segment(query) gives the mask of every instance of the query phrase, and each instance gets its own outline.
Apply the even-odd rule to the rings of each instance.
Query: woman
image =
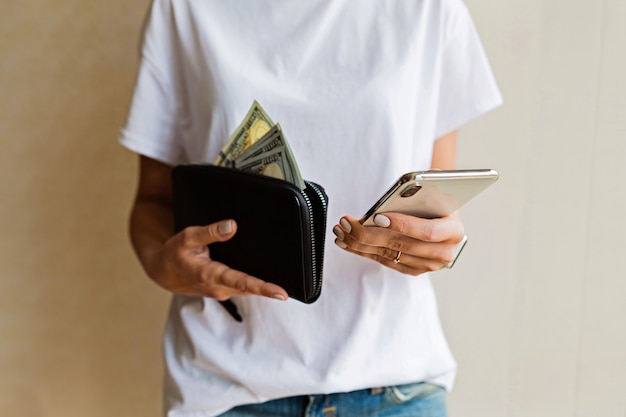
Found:
[[[445,416],[445,391],[452,387],[456,366],[441,330],[429,274],[450,261],[464,233],[458,214],[432,221],[390,212],[376,218],[377,227],[363,227],[356,220],[398,176],[408,171],[454,167],[457,131],[462,125],[500,104],[500,96],[467,9],[459,0],[382,1],[356,4],[347,0],[266,1],[154,0],[144,38],[141,65],[129,118],[120,140],[123,145],[140,155],[140,177],[131,218],[131,241],[148,276],[173,295],[164,342],[166,370],[165,409],[167,416],[360,416]],[[283,126],[304,177],[323,185],[330,198],[329,218],[337,221],[328,235],[322,296],[311,306],[290,299],[284,289],[211,260],[207,244],[231,239],[238,227],[231,219],[173,234],[170,173],[174,164],[212,162],[255,98]],[[236,323],[216,300],[234,299],[245,321]]]

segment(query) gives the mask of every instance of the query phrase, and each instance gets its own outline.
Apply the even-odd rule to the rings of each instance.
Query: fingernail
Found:
[[[284,296],[280,294],[275,294],[274,293],[273,298],[277,300],[284,301],[286,300]]]
[[[389,227],[391,223],[390,219],[386,216],[379,214],[377,214],[374,218],[374,222],[377,226],[384,227]]]
[[[344,218],[343,217],[340,221],[341,226],[345,229],[347,233],[350,233],[352,228],[350,223]]]
[[[347,248],[347,244],[341,240],[335,240],[335,244],[339,247],[343,249],[345,249]]]
[[[220,233],[220,234],[224,235],[229,234],[232,232],[232,224],[230,220],[228,220],[220,223],[218,228]]]
[[[341,242],[343,239],[344,241],[345,235],[339,226],[334,226],[333,231],[333,232]]]

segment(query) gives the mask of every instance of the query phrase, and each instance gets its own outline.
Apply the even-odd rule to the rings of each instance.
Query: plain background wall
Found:
[[[496,167],[502,180],[462,210],[471,242],[454,270],[437,273],[435,278],[444,326],[460,366],[457,384],[449,402],[452,417],[485,417],[626,417],[626,219],[626,80],[626,2],[622,0],[505,0],[466,0],[480,31],[507,104],[462,130],[458,167]],[[135,157],[115,142],[125,118],[135,74],[139,31],[149,1],[2,0],[0,10],[0,415],[25,417],[108,416],[159,416],[161,379],[160,340],[169,296],[145,279],[127,243],[126,220],[135,185]]]

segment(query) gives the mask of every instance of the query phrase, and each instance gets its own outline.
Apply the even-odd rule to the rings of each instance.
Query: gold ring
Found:
[[[400,262],[400,258],[402,254],[401,250],[400,252],[399,250],[396,256],[393,260],[394,265],[395,264],[398,264]]]

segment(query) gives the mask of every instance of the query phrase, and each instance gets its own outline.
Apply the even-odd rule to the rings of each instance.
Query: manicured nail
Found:
[[[275,294],[274,293],[273,298],[277,300],[284,301],[286,300],[284,296],[280,294]]]
[[[345,237],[345,235],[341,228],[340,227],[336,225],[333,229],[333,233],[336,235],[339,240],[343,241]]]
[[[219,230],[220,234],[225,235],[230,234],[232,231],[232,224],[230,220],[226,220],[228,221],[224,221],[219,224]]]
[[[339,247],[343,249],[345,249],[347,248],[347,244],[341,240],[335,240],[335,244]]]
[[[352,228],[350,223],[344,218],[343,217],[340,221],[340,225],[345,229],[347,233],[350,233]]]
[[[374,218],[374,222],[377,226],[384,227],[389,227],[391,223],[390,219],[386,216],[379,214],[377,214]]]

